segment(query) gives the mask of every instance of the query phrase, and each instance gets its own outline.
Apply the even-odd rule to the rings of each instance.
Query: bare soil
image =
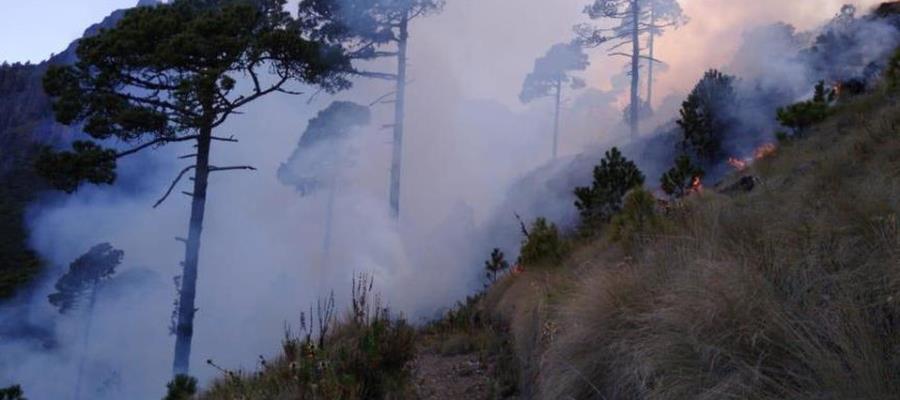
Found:
[[[457,355],[443,355],[431,349],[422,348],[413,365],[415,387],[417,398],[425,400],[486,400],[492,398],[491,380],[488,374],[489,368],[480,361],[477,353]]]

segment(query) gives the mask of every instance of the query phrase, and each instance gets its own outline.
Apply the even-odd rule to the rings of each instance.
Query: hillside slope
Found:
[[[796,399],[893,399],[900,388],[900,124],[900,106],[896,98],[873,93],[837,105],[834,115],[803,138],[782,144],[774,156],[759,161],[740,175],[756,178],[753,191],[730,191],[728,195],[712,190],[693,195],[664,212],[664,229],[645,233],[628,254],[604,238],[581,245],[562,266],[526,266],[526,272],[509,277],[488,294],[484,307],[510,325],[522,372],[526,395],[544,399],[683,399],[687,398]]]

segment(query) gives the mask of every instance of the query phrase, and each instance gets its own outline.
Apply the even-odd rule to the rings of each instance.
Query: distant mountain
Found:
[[[39,192],[47,188],[41,179],[37,177],[33,169],[34,158],[42,145],[59,146],[69,143],[81,133],[78,129],[55,123],[50,100],[43,90],[42,83],[43,76],[49,66],[71,64],[77,60],[76,53],[77,41],[73,41],[64,51],[39,64],[3,63],[0,67],[0,298],[9,297],[15,287],[27,281],[38,269],[39,263],[35,255],[27,247],[27,232],[24,226],[23,211]],[[127,10],[117,10],[100,22],[88,28],[82,37],[93,36],[101,30],[114,27]],[[141,0],[136,6],[150,6],[158,4],[158,0]]]

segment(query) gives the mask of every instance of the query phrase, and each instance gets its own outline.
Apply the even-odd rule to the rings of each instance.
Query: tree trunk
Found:
[[[192,340],[194,315],[196,310],[195,303],[199,256],[209,173],[209,157],[212,133],[211,122],[207,122],[200,132],[197,142],[197,151],[189,230],[186,247],[178,307],[176,331],[176,340],[173,367],[173,374],[188,374]]]
[[[655,7],[651,6],[650,10],[650,26],[648,43],[649,59],[648,63],[647,86],[647,93],[646,102],[649,106],[651,104],[653,91],[653,76],[655,60],[654,58],[655,24],[656,17],[655,14]]]
[[[74,393],[75,400],[80,400],[81,396],[81,390],[84,376],[84,372],[88,351],[89,342],[92,325],[92,319],[97,297],[98,286],[98,282],[95,281],[91,290],[91,294],[87,310],[87,314],[82,341],[82,354],[79,361],[79,365],[77,371],[77,378]]]
[[[640,107],[639,88],[640,44],[640,0],[632,0],[631,4],[632,18],[632,49],[631,72],[630,122],[631,134],[635,137],[639,132],[639,113]]]
[[[399,218],[400,208],[400,183],[402,167],[402,145],[404,130],[405,94],[406,84],[408,30],[409,17],[408,10],[406,10],[400,22],[399,28],[398,49],[398,67],[396,86],[396,95],[394,125],[393,149],[392,158],[390,182],[390,205],[392,214],[395,218]]]
[[[552,152],[552,158],[556,160],[558,153],[558,147],[560,124],[560,107],[561,101],[562,81],[561,79],[557,81],[556,85],[555,104],[554,127],[553,145]]]
[[[337,173],[335,172],[330,179],[327,202],[326,206],[325,225],[322,246],[322,258],[321,269],[318,274],[320,278],[320,289],[324,289],[326,271],[330,270],[331,264],[331,253],[333,230],[334,208],[335,204],[336,192]]]

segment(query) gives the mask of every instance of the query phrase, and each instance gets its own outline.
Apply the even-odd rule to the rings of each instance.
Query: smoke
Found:
[[[571,25],[582,21],[583,0],[455,0],[439,15],[415,21],[412,29],[410,75],[400,221],[391,219],[387,203],[391,142],[392,105],[372,104],[370,122],[341,141],[352,162],[342,167],[333,200],[325,189],[303,195],[278,180],[278,169],[290,159],[309,120],[337,99],[367,105],[392,90],[390,82],[359,80],[352,90],[335,96],[271,96],[256,102],[216,131],[218,135],[239,138],[240,144],[214,143],[213,158],[215,165],[254,165],[257,172],[220,173],[211,177],[200,264],[192,372],[206,382],[219,373],[204,363],[208,358],[227,368],[254,369],[259,355],[275,355],[285,322],[296,323],[302,310],[333,289],[339,302],[349,297],[350,279],[355,272],[371,272],[386,304],[418,323],[482,286],[482,262],[494,246],[514,254],[520,238],[514,211],[529,219],[543,215],[560,222],[574,222],[571,188],[589,183],[590,169],[612,144],[621,144],[651,177],[668,164],[671,135],[648,135],[635,143],[623,138],[621,102],[626,79],[618,62],[595,52],[587,75],[591,88],[568,96],[562,115],[560,159],[551,162],[552,103],[544,100],[522,106],[517,96],[535,60],[554,44],[572,39]],[[169,376],[173,341],[168,330],[175,292],[171,277],[179,274],[184,248],[174,237],[187,233],[189,199],[176,194],[157,209],[150,208],[182,166],[176,157],[192,152],[188,146],[168,146],[136,159],[122,160],[121,182],[113,187],[85,187],[72,196],[52,196],[30,210],[31,243],[50,265],[43,280],[27,294],[0,309],[0,384],[21,383],[30,398],[70,398],[80,352],[81,316],[59,316],[45,299],[62,268],[96,243],[109,242],[126,252],[120,274],[144,277],[126,280],[97,301],[84,393],[98,399],[160,399]],[[790,31],[754,33],[750,29],[782,20],[807,30],[831,17],[840,5],[824,6],[820,0],[752,3],[721,0],[690,0],[683,3],[692,23],[657,40],[658,56],[669,64],[659,76],[657,114],[643,125],[668,132],[677,106],[707,67],[730,65],[748,83],[759,77],[762,87],[784,87],[779,75],[790,81],[791,97],[800,97],[812,79],[800,60],[763,58],[784,52],[794,55],[803,35]],[[333,203],[330,255],[326,264],[322,249],[328,203]],[[305,160],[329,159],[328,146],[311,146]],[[734,57],[743,32],[749,32],[745,38],[746,60]],[[371,67],[390,72],[394,64],[382,60]]]

